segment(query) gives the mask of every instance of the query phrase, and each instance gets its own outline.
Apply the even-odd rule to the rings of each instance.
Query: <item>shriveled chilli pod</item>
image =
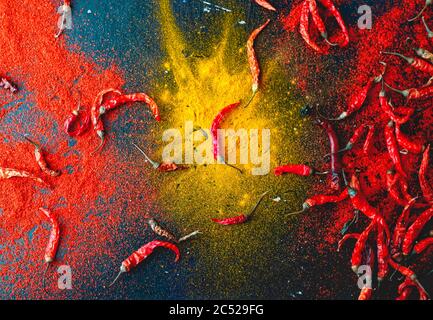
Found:
[[[46,218],[48,218],[52,226],[49,239],[47,246],[45,250],[45,255],[44,259],[47,266],[43,278],[43,287],[45,290],[45,275],[51,263],[55,260],[60,240],[60,225],[56,216],[49,210],[42,208],[38,209],[44,214]]]
[[[328,33],[327,33],[325,24],[319,13],[319,12],[316,0],[305,0],[310,3],[309,4],[309,9],[312,16],[313,21],[316,27],[319,31],[322,37],[325,41],[325,42],[331,46],[335,46],[338,44],[331,43],[328,38]]]
[[[5,88],[3,89],[8,90],[12,93],[14,93],[18,91],[17,87],[10,82],[10,81],[5,78],[0,78],[0,88]]]
[[[370,153],[371,148],[373,141],[376,128],[374,124],[370,126],[364,143],[363,150],[364,154],[367,155]]]
[[[420,215],[418,217],[408,229],[405,235],[402,246],[402,253],[406,256],[410,254],[414,243],[418,237],[421,233],[427,223],[432,219],[433,215],[433,208],[429,208],[429,209],[425,211]]]
[[[281,176],[284,174],[292,174],[302,176],[306,176],[304,177],[315,175],[325,175],[329,173],[327,172],[320,172],[313,168],[309,166],[302,164],[290,164],[288,165],[280,166],[274,169],[274,172],[275,176]]]
[[[388,152],[393,163],[396,169],[401,176],[405,179],[407,178],[407,175],[403,168],[401,160],[400,154],[394,129],[395,124],[392,120],[385,127],[384,134],[388,151]]]
[[[25,137],[25,139],[31,143],[34,147],[35,149],[34,151],[35,159],[42,172],[53,177],[58,177],[61,173],[61,171],[55,170],[50,169],[43,155],[41,147],[36,143],[29,139],[30,138]]]
[[[63,5],[59,7],[57,12],[60,16],[58,22],[58,32],[55,36],[55,38],[58,38],[62,34],[65,29],[72,29],[72,16],[71,1],[69,0],[64,0],[64,1]]]
[[[404,108],[402,107],[395,110],[394,109],[391,104],[388,100],[385,89],[384,88],[384,83],[382,80],[382,88],[379,94],[379,103],[382,110],[391,120],[398,124],[403,124],[409,121],[414,112],[414,109],[410,108]],[[396,111],[399,110],[403,115],[396,114],[395,112]]]
[[[64,129],[65,133],[69,135],[71,137],[76,137],[80,136],[86,132],[89,127],[90,121],[90,117],[89,113],[78,108],[78,109],[74,110],[66,120],[64,124]],[[83,116],[80,120],[80,113],[84,115]],[[76,125],[78,121],[79,123],[80,124]],[[76,126],[75,129],[72,127]]]
[[[196,235],[200,233],[199,231],[195,231],[179,239],[174,236],[173,233],[168,230],[164,228],[153,218],[148,218],[147,221],[148,224],[151,228],[154,233],[167,239],[170,241],[177,243],[185,241]]]
[[[299,31],[301,35],[301,36],[308,46],[312,48],[315,51],[321,54],[327,54],[327,50],[320,48],[312,39],[310,35],[309,28],[310,22],[309,17],[310,13],[309,2],[308,0],[305,0],[302,5],[301,13],[300,16]]]
[[[396,138],[399,146],[408,152],[411,153],[415,154],[419,154],[423,152],[425,148],[423,144],[417,141],[410,140],[410,138],[405,135],[401,130],[401,126],[400,124],[396,124],[395,129]]]
[[[262,26],[254,30],[251,34],[247,42],[247,55],[252,77],[252,96],[250,100],[247,105],[249,105],[259,89],[260,79],[260,65],[254,47],[254,43],[257,37],[267,26],[270,22],[269,18]]]
[[[159,163],[154,161],[150,159],[144,151],[144,150],[134,143],[132,143],[136,149],[142,153],[146,159],[146,162],[149,162],[155,170],[157,170],[160,172],[172,172],[174,171],[186,169],[186,167],[177,165],[178,164],[172,163],[165,163],[167,162]]]
[[[424,296],[428,298],[429,300],[429,296],[427,292],[424,288],[419,281],[417,276],[410,268],[400,265],[391,259],[389,259],[389,263],[392,268],[404,276],[408,279],[415,283],[418,290]]]
[[[355,130],[352,136],[344,148],[337,151],[337,153],[341,153],[343,152],[350,151],[353,147],[359,140],[364,133],[366,129],[372,127],[368,125],[362,125],[355,129]],[[328,154],[324,156],[326,157],[325,158],[330,156],[332,154]]]
[[[108,287],[113,286],[120,276],[124,273],[130,272],[133,268],[137,267],[140,263],[152,254],[155,249],[159,247],[163,247],[168,249],[174,252],[176,256],[175,262],[178,262],[180,258],[180,254],[179,250],[177,246],[171,243],[157,240],[153,240],[143,246],[132,254],[132,255],[122,262],[119,273],[114,280]]]
[[[418,47],[419,48],[415,47],[412,48],[417,55],[419,57],[423,59],[428,61],[428,62],[433,64],[433,53],[426,49]]]
[[[325,204],[342,202],[343,201],[349,197],[348,190],[349,189],[345,189],[340,195],[316,195],[304,201],[303,205],[302,206],[302,210],[295,212],[290,213],[288,214],[284,214],[287,216],[291,216],[300,214],[314,207],[323,205]]]
[[[404,97],[405,97],[407,101],[420,99],[424,99],[433,97],[433,86],[428,86],[420,88],[413,88],[402,90],[396,89],[385,83],[386,86],[392,90],[400,94]]]
[[[385,237],[385,233],[382,227],[379,226],[377,232],[377,247],[378,267],[378,271],[377,275],[378,281],[379,283],[383,281],[387,275],[389,271],[389,255],[388,244]]]
[[[424,199],[430,203],[433,203],[433,189],[427,179],[427,175],[429,163],[430,155],[429,157],[430,151],[430,145],[428,145],[428,147],[424,151],[422,160],[419,171],[419,182]]]
[[[359,295],[358,300],[361,301],[371,300],[374,291],[372,286],[371,283],[372,282],[371,275],[367,275],[368,279],[370,283],[366,283],[361,290]],[[368,265],[372,270],[375,264],[375,256],[374,251],[370,248],[367,250],[368,252],[367,254],[366,265]]]
[[[42,179],[26,171],[13,169],[9,168],[0,167],[0,179],[22,178],[27,178],[35,181],[42,184],[46,185],[46,182]]]
[[[412,280],[408,277],[406,277],[404,282],[400,284],[398,288],[398,292],[400,296],[400,297],[405,298],[406,295],[410,295],[411,291],[412,293],[412,288],[415,288],[418,292],[419,296],[419,300],[429,300],[429,296],[428,294],[422,286],[420,286],[419,282],[416,282]],[[400,300],[404,300],[406,299],[402,299]],[[410,291],[407,290],[409,289]]]
[[[229,105],[223,108],[216,116],[212,122],[211,128],[210,132],[211,132],[213,147],[213,153],[214,159],[221,163],[231,167],[242,173],[242,170],[236,167],[225,162],[224,156],[221,152],[220,147],[220,143],[218,135],[218,131],[220,128],[221,124],[227,115],[229,114],[240,105],[240,101]]]
[[[353,272],[357,274],[360,266],[361,266],[362,262],[362,255],[364,251],[371,232],[376,225],[376,220],[372,220],[369,225],[359,236],[356,243],[352,253],[351,263]]]
[[[340,148],[339,144],[338,137],[332,125],[328,122],[321,119],[317,119],[316,122],[319,125],[326,131],[330,144],[330,162],[331,168],[330,172],[331,178],[331,188],[334,190],[339,190],[341,186],[340,183],[340,176],[342,167],[340,158],[338,152]]]
[[[402,185],[400,183],[401,179],[400,175],[393,169],[391,169],[387,171],[386,176],[386,180],[387,190],[389,194],[394,200],[395,202],[401,206],[406,206],[407,202],[405,198],[401,196],[401,190],[396,189]]]
[[[343,41],[337,45],[341,47],[346,47],[349,43],[350,39],[349,38],[349,34],[345,23],[341,15],[341,14],[334,4],[332,0],[319,0],[321,3],[330,13],[335,19],[341,30],[343,37]]]
[[[433,75],[433,64],[430,63],[422,59],[415,57],[408,57],[399,53],[393,52],[388,52],[384,51],[383,54],[397,56],[403,59],[410,65],[414,68],[420,71]]]
[[[433,246],[433,237],[429,237],[420,241],[414,246],[413,253],[416,254],[420,254],[427,250],[429,247]]]
[[[264,0],[254,0],[258,5],[268,10],[276,12],[277,11],[268,1]]]
[[[226,226],[232,225],[236,225],[245,223],[250,220],[252,216],[256,211],[266,195],[270,192],[268,191],[261,195],[259,199],[255,205],[250,211],[249,213],[245,214],[241,214],[237,216],[229,218],[221,219],[219,219],[213,218],[212,221],[218,224]]]
[[[390,239],[391,237],[389,228],[386,222],[383,217],[376,208],[372,207],[369,203],[364,195],[361,191],[359,181],[357,177],[353,175],[348,189],[348,193],[352,203],[353,207],[357,210],[361,212],[370,219],[374,221],[381,227],[382,227],[386,234],[386,239]]]

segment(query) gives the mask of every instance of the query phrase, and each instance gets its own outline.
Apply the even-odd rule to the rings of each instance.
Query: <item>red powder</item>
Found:
[[[35,141],[44,137],[49,141],[42,145],[51,168],[63,170],[63,174],[57,178],[43,176],[34,160],[33,147],[29,143],[16,142],[17,136],[12,137],[2,128],[2,138],[10,143],[0,143],[0,166],[27,170],[40,176],[50,183],[52,190],[41,190],[41,186],[23,178],[0,181],[0,205],[1,209],[0,230],[3,239],[7,239],[0,248],[0,255],[7,263],[0,266],[0,278],[3,283],[12,283],[13,287],[9,293],[11,297],[22,298],[28,294],[33,298],[45,296],[41,288],[44,250],[48,238],[50,225],[37,209],[42,206],[50,208],[58,215],[61,226],[61,240],[59,257],[54,265],[67,264],[73,267],[75,280],[96,267],[90,260],[102,255],[112,255],[109,244],[120,221],[122,207],[104,213],[104,205],[116,191],[128,191],[136,212],[149,197],[145,194],[144,199],[135,199],[133,190],[151,190],[140,183],[134,185],[115,174],[127,170],[126,165],[113,160],[113,151],[108,147],[101,153],[90,155],[99,142],[93,131],[80,138],[74,149],[68,145],[68,137],[61,131],[53,137],[53,125],[61,129],[64,121],[80,100],[82,105],[89,107],[98,92],[106,88],[119,88],[124,84],[121,75],[115,66],[103,69],[87,59],[83,54],[67,51],[63,37],[55,39],[58,17],[52,1],[0,1],[1,22],[0,41],[3,45],[0,57],[0,70],[5,72],[22,88],[16,95],[4,94],[1,99],[2,104],[21,99],[32,106],[32,113],[50,115],[37,118],[34,132],[19,131],[27,124],[17,121],[9,133],[29,133]],[[20,106],[0,110],[0,120]],[[55,297],[62,298],[63,294],[57,289]],[[49,287],[55,283],[52,279],[47,281]],[[23,91],[31,92],[26,98]],[[80,293],[74,290],[75,295],[79,297]]]

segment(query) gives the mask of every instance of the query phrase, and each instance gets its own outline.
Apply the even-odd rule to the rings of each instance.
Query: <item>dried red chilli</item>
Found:
[[[348,45],[350,40],[348,31],[344,21],[339,11],[331,0],[320,0],[323,6],[327,8],[327,9],[330,13],[336,19],[337,23],[339,26],[343,35],[343,40],[339,45],[340,47],[344,47]]]
[[[22,178],[27,178],[35,181],[39,183],[47,185],[46,184],[46,182],[40,178],[26,171],[9,168],[0,167],[0,179]]]
[[[418,217],[409,228],[408,228],[403,241],[402,248],[402,253],[406,256],[410,254],[414,243],[420,234],[427,223],[433,216],[433,208],[429,208],[429,209],[425,211],[420,215]]]
[[[428,294],[419,281],[417,276],[410,268],[400,265],[391,259],[389,261],[390,266],[395,270],[416,284],[416,286],[419,291],[420,292],[427,297],[429,296]]]
[[[413,88],[402,90],[401,90],[394,88],[387,84],[385,84],[387,87],[396,92],[400,94],[407,99],[407,101],[420,99],[425,98],[429,98],[433,97],[433,86],[429,86],[420,88]]]
[[[383,217],[378,211],[377,209],[371,206],[361,191],[359,181],[355,175],[353,175],[348,189],[348,193],[352,203],[353,207],[361,212],[370,219],[375,221],[379,226],[383,228],[386,234],[386,238],[391,239],[389,227]]]
[[[180,254],[179,250],[177,246],[171,243],[157,240],[153,240],[140,248],[125,260],[121,263],[120,271],[114,280],[109,286],[110,287],[115,283],[122,274],[128,272],[132,269],[136,267],[144,260],[153,253],[154,250],[159,247],[163,247],[171,250],[176,254],[175,263],[180,259]]]
[[[423,48],[417,47],[419,48],[416,47],[412,48],[417,55],[419,57],[423,59],[428,61],[429,63],[433,63],[433,53],[432,53],[428,50]]]
[[[56,256],[60,240],[60,225],[56,216],[49,210],[43,208],[38,209],[48,218],[52,226],[48,243],[45,252],[45,262],[49,264],[50,263],[54,261]]]
[[[401,206],[406,206],[407,202],[401,195],[399,190],[395,187],[398,187],[400,183],[400,178],[399,174],[397,174],[395,170],[391,169],[387,171],[386,176],[386,180],[387,190],[389,194],[394,200],[395,202]]]
[[[433,32],[429,27],[427,24],[427,22],[426,22],[424,17],[422,17],[422,21],[424,25],[425,29],[427,32],[427,34],[430,39],[433,38]]]
[[[406,287],[400,292],[398,297],[395,299],[398,301],[408,300],[413,291],[411,287]]]
[[[429,163],[430,144],[424,151],[419,171],[419,182],[424,199],[430,203],[433,203],[433,189],[430,184],[427,180],[427,174]]]
[[[411,280],[410,278],[406,277],[404,282],[400,284],[398,288],[398,292],[402,298],[405,298],[405,294],[410,295],[412,291],[411,289],[414,288],[418,290],[420,300],[429,300],[429,296],[427,292],[425,290],[419,283],[419,282]],[[404,294],[404,293],[408,291],[408,293]]]
[[[195,231],[179,239],[173,235],[173,233],[168,230],[164,228],[153,218],[147,218],[147,223],[150,227],[152,231],[156,234],[169,240],[170,241],[177,243],[183,242],[200,233],[199,231]]]
[[[414,246],[413,253],[418,254],[420,254],[427,250],[429,247],[433,246],[433,237],[429,237],[420,241]]]
[[[405,179],[407,178],[407,175],[403,168],[401,160],[400,154],[394,129],[395,124],[392,120],[385,126],[384,133],[384,134],[388,151],[388,152],[393,163],[396,169],[401,176]]]
[[[254,30],[251,34],[247,42],[247,55],[252,77],[252,89],[253,97],[257,92],[259,88],[260,80],[260,65],[254,47],[254,43],[257,37],[267,26],[270,22],[269,18],[262,26]]]
[[[338,150],[338,153],[340,153],[352,150],[353,147],[359,140],[364,133],[366,128],[370,127],[367,125],[362,125],[355,129],[355,130],[352,136],[349,140],[345,147],[342,149]],[[328,154],[324,156],[327,157],[328,157],[332,154]]]
[[[34,147],[35,149],[34,151],[35,159],[42,172],[53,177],[58,177],[61,173],[61,171],[55,170],[50,169],[43,155],[41,147],[36,143],[29,139],[30,138],[25,137],[25,139],[31,143]]]
[[[387,98],[386,92],[384,88],[384,81],[382,84],[382,88],[379,94],[379,103],[382,110],[390,119],[396,123],[401,124],[403,124],[409,121],[414,112],[414,109],[410,108],[399,108],[400,114],[405,114],[403,115],[399,115],[395,114],[394,109],[391,105]]]
[[[135,93],[133,94],[123,94],[110,99],[105,103],[100,106],[99,114],[102,115],[109,111],[127,103],[142,102],[148,105],[156,121],[161,121],[160,115],[159,108],[155,101],[145,93]]]
[[[364,144],[363,149],[364,154],[368,155],[370,152],[373,141],[374,136],[376,127],[375,127],[374,123],[373,125],[369,126],[369,130],[366,137]]]
[[[224,156],[220,154],[220,149],[219,151],[220,146],[219,143],[220,143],[218,135],[218,131],[222,122],[229,113],[230,113],[236,108],[240,105],[240,102],[236,102],[225,107],[217,114],[212,123],[211,130],[212,139],[213,145],[213,151],[214,159],[217,160],[222,163],[225,163]]]
[[[431,74],[433,74],[433,65],[426,61],[422,59],[415,57],[408,57],[399,53],[393,52],[381,52],[384,54],[397,56],[403,59],[414,68],[420,71],[425,72]]]
[[[12,93],[14,93],[18,91],[17,87],[14,85],[9,81],[5,78],[0,78],[0,88],[5,88],[3,89],[8,90]]]
[[[417,20],[432,3],[433,5],[433,0],[426,0],[425,3],[424,7],[422,9],[415,17],[408,20],[410,22]]]
[[[290,213],[285,215],[290,216],[297,215],[303,213],[308,210],[314,207],[319,206],[326,204],[333,203],[337,203],[343,201],[349,197],[348,189],[345,189],[341,194],[337,195],[316,195],[311,197],[304,201],[303,205],[302,206],[302,210],[295,212]]]
[[[255,0],[256,3],[260,6],[271,11],[277,11],[268,1],[264,0]]]
[[[424,150],[424,146],[423,144],[418,142],[419,141],[413,141],[408,138],[401,130],[401,128],[400,124],[396,124],[395,129],[395,133],[398,144],[402,149],[406,150],[411,153],[415,154],[419,154],[423,152]]]
[[[134,143],[132,143],[138,151],[143,154],[146,159],[146,162],[149,162],[155,170],[157,170],[160,172],[166,172],[164,173],[171,172],[186,169],[186,167],[185,166],[181,166],[174,163],[165,163],[167,162],[160,163],[153,161],[144,151],[144,150]]]
[[[341,251],[342,248],[345,243],[350,239],[354,239],[358,240],[360,236],[360,234],[358,233],[350,233],[352,234],[347,234],[343,236],[343,238],[339,241],[338,245],[337,252]]]
[[[76,137],[80,136],[86,132],[89,126],[90,122],[90,116],[88,112],[81,112],[84,116],[80,119],[80,108],[79,108],[75,110],[74,110],[66,120],[64,124],[64,129],[65,133],[69,135],[71,137]],[[77,125],[76,124],[77,122],[81,122]],[[75,129],[72,128],[76,125]]]
[[[352,269],[357,275],[360,265],[361,267],[362,261],[362,255],[364,251],[371,232],[376,225],[376,220],[372,220],[369,225],[359,236],[352,253],[351,263],[352,267]]]
[[[275,176],[280,176],[284,174],[292,174],[302,176],[306,176],[304,177],[315,175],[325,175],[329,173],[327,172],[319,172],[315,169],[307,165],[301,164],[290,164],[288,165],[280,166],[274,169],[274,172]]]
[[[406,232],[411,210],[416,202],[417,198],[415,198],[408,202],[408,203],[404,208],[402,212],[398,218],[396,224],[394,228],[393,236],[391,244],[391,255],[393,259],[400,259],[401,253],[401,246],[403,242],[404,238]]]
[[[322,37],[325,41],[327,43],[331,46],[334,46],[338,44],[334,44],[332,43],[328,40],[328,34],[326,30],[325,24],[319,13],[319,12],[316,0],[305,0],[309,2],[309,9],[314,23],[316,27],[319,31]]]
[[[302,4],[302,6],[300,18],[299,31],[301,35],[301,36],[308,46],[309,46],[315,51],[321,54],[326,54],[327,50],[320,48],[312,39],[309,32],[309,26],[310,22],[309,17],[310,14],[309,1],[307,0]]]
[[[248,221],[256,211],[259,206],[263,200],[265,196],[270,192],[268,191],[261,195],[259,199],[255,205],[250,211],[249,213],[245,214],[241,214],[237,216],[229,218],[221,219],[219,219],[213,218],[212,221],[218,224],[226,226],[242,224]]]
[[[340,148],[339,145],[338,138],[334,129],[330,123],[321,119],[317,119],[317,124],[321,126],[326,132],[328,136],[330,144],[330,160],[331,168],[330,172],[331,176],[331,188],[334,190],[340,190],[340,181],[341,167],[342,169],[340,158],[338,152]]]
[[[385,233],[382,227],[378,226],[377,235],[377,246],[378,268],[378,274],[377,272],[378,282],[379,282],[383,281],[387,275],[389,271],[389,264],[388,262],[389,258],[389,254],[388,245],[385,237]]]

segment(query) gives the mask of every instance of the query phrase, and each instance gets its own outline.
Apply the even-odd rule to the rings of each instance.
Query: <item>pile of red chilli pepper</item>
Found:
[[[346,223],[337,250],[345,250],[344,245],[351,240],[355,240],[350,265],[356,276],[364,276],[359,272],[368,266],[370,281],[366,281],[359,295],[360,300],[371,299],[384,280],[398,274],[402,276],[396,297],[401,300],[416,296],[425,301],[429,296],[413,267],[419,256],[430,253],[433,246],[433,232],[430,228],[433,215],[433,189],[429,174],[431,145],[427,142],[408,135],[406,127],[431,109],[419,102],[433,97],[433,54],[425,47],[417,46],[418,38],[403,39],[410,50],[410,55],[383,49],[376,63],[374,74],[369,75],[361,89],[352,93],[345,103],[345,108],[332,115],[329,110],[322,110],[320,105],[303,109],[303,114],[310,116],[329,138],[330,152],[322,158],[327,169],[319,171],[307,164],[289,164],[278,167],[274,172],[276,176],[291,174],[307,177],[315,175],[328,175],[330,193],[313,195],[304,201],[301,210],[287,215],[313,214],[313,209],[330,204],[349,203],[353,209],[353,218]],[[342,14],[332,0],[304,0],[295,3],[290,15],[306,47],[316,55],[329,55],[350,45],[350,34]],[[100,142],[92,152],[102,152],[107,135],[103,121],[103,115],[121,106],[139,102],[148,106],[153,117],[158,122],[163,120],[156,102],[146,93],[127,94],[116,89],[107,88],[97,95],[89,109],[79,106],[64,122],[64,132],[71,137],[79,137],[91,129]],[[385,212],[372,204],[364,190],[367,173],[353,165],[358,157],[370,157],[374,151],[389,159],[390,166],[383,174],[386,197],[393,202],[392,212]],[[155,240],[145,244],[123,261],[118,275],[110,286],[124,273],[128,272],[148,257],[158,247],[169,249],[176,254],[175,262],[181,258],[178,244],[197,235],[199,230],[179,238],[149,215],[147,222],[153,232],[167,241]],[[40,175],[13,168],[0,167],[0,179],[24,179],[50,187],[43,177],[57,177],[61,175],[60,171],[52,169],[45,157],[43,146],[30,137],[24,136],[34,148],[35,160],[41,171]],[[260,92],[260,65],[254,47],[256,39],[272,20],[268,20],[251,33],[246,45],[252,80],[252,96],[246,107]],[[368,107],[368,103],[378,105],[383,121],[359,121],[344,146],[340,147],[342,139],[337,132],[342,123]],[[52,228],[45,254],[47,268],[55,260],[61,237],[61,227],[55,214],[47,208],[40,208],[40,212],[50,221]],[[432,78],[423,85],[402,89],[395,88],[400,83],[393,83],[398,68],[403,68],[401,61],[407,63],[409,67]],[[220,163],[225,164],[217,133],[227,115],[240,106],[242,102],[236,102],[223,108],[215,117],[211,126],[214,156]],[[249,213],[223,219],[211,219],[215,223],[225,226],[247,223],[269,192],[259,196],[258,201]],[[158,172],[166,173],[185,168],[173,163],[157,163],[151,160],[140,147],[136,146]],[[433,38],[426,19],[422,15],[428,8],[407,22],[421,24],[427,38]],[[14,95],[19,90],[12,79],[1,78],[0,87]],[[268,1],[254,0],[257,4],[270,11],[277,11]],[[71,12],[70,1],[65,1],[59,13]],[[334,19],[338,28],[337,32],[328,26],[329,19]],[[405,157],[412,157],[415,166],[408,166],[405,161]],[[385,150],[375,147],[384,142]],[[64,31],[62,23],[57,38]],[[351,154],[351,161],[346,158],[346,154]]]

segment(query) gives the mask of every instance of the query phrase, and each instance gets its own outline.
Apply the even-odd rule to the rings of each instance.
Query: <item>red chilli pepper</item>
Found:
[[[80,119],[79,115],[80,111],[80,107],[76,110],[72,111],[71,115],[67,118],[64,124],[64,129],[65,133],[69,135],[71,137],[75,137],[80,136],[86,132],[89,127],[90,121],[90,115],[86,112],[81,112],[84,114],[82,120],[78,126],[74,129],[73,128],[73,127]]]
[[[257,209],[260,204],[264,198],[269,192],[270,191],[268,191],[263,194],[260,197],[258,201],[248,214],[241,214],[237,216],[229,218],[223,219],[217,219],[213,218],[212,221],[218,224],[226,226],[242,224],[248,221]]]
[[[416,58],[408,57],[407,57],[399,53],[391,52],[381,52],[384,54],[397,56],[403,59],[414,68],[420,71],[433,75],[433,65],[426,61],[422,59],[415,57]]]
[[[220,148],[218,136],[218,131],[220,128],[221,122],[224,120],[225,116],[232,112],[232,111],[240,105],[240,102],[236,102],[238,103],[231,104],[222,109],[217,115],[214,119],[212,123],[211,130],[213,145],[213,149],[214,159],[223,162],[221,163],[225,163],[224,156],[220,154],[220,152],[219,148]]]
[[[311,13],[313,21],[315,25],[319,31],[322,37],[325,41],[327,43],[331,46],[335,46],[336,44],[331,43],[328,39],[328,33],[327,33],[325,24],[319,13],[319,12],[316,0],[305,0],[309,2],[309,9]]]
[[[109,286],[110,287],[115,283],[122,274],[128,272],[132,269],[136,267],[144,260],[152,254],[155,248],[162,247],[172,250],[176,254],[175,263],[180,259],[180,254],[179,250],[177,246],[171,243],[157,240],[153,240],[143,246],[132,254],[132,255],[122,262],[119,273],[114,280]]]
[[[100,107],[100,116],[111,110],[121,105],[128,103],[138,102],[142,102],[148,105],[154,117],[159,123],[160,119],[160,115],[159,108],[155,101],[145,93],[137,93],[133,94],[121,95],[111,99]]]
[[[252,88],[253,96],[256,94],[259,88],[260,76],[260,65],[254,48],[254,44],[255,40],[260,33],[265,29],[270,22],[269,18],[262,26],[254,30],[251,34],[247,42],[247,50],[248,60],[253,80]]]
[[[382,85],[382,89],[379,94],[379,101],[382,111],[393,121],[398,124],[403,124],[409,121],[414,112],[414,109],[410,108],[401,108],[398,110],[403,111],[403,115],[399,115],[395,114],[394,110],[387,98],[386,92],[384,89],[383,83]]]
[[[337,203],[343,201],[349,197],[348,189],[346,189],[339,195],[316,195],[306,200],[305,201],[302,206],[302,210],[295,212],[287,214],[285,215],[289,216],[296,215],[303,213],[311,208],[322,205],[332,203]]]
[[[429,296],[428,294],[419,281],[418,282],[417,276],[411,269],[398,264],[391,259],[390,258],[389,263],[393,269],[397,271],[404,276],[413,282],[416,286],[420,293],[428,298]]]
[[[299,30],[302,37],[308,46],[309,46],[315,51],[321,54],[327,54],[327,50],[321,48],[312,40],[310,35],[309,32],[309,23],[310,25],[309,16],[310,14],[309,1],[304,1],[303,5],[302,3],[302,8],[300,18],[300,28]]]
[[[416,254],[420,254],[427,250],[430,246],[433,246],[433,237],[429,237],[418,242],[414,247],[414,248],[413,252]]]
[[[302,176],[306,176],[304,177],[315,175],[320,175],[329,174],[326,172],[319,172],[313,168],[309,166],[302,164],[289,164],[291,165],[286,165],[275,168],[274,171],[275,176],[280,176],[284,174],[292,174]]]
[[[46,184],[46,182],[40,178],[26,171],[0,167],[0,179],[22,178],[27,178],[35,181],[39,183],[47,185]]]
[[[388,262],[389,258],[389,254],[388,245],[385,238],[385,233],[382,227],[378,227],[377,241],[377,245],[378,267],[378,274],[377,272],[378,282],[379,282],[383,281],[387,275],[389,271],[389,264]]]
[[[371,148],[373,141],[374,136],[376,127],[375,126],[374,124],[370,126],[364,143],[363,150],[364,154],[367,155],[370,153]]]
[[[413,198],[404,208],[402,212],[398,218],[395,226],[391,246],[391,255],[393,259],[399,259],[401,254],[401,246],[404,239],[407,228],[407,226],[409,219],[411,210],[416,202],[417,198]]]
[[[419,171],[419,182],[423,195],[424,199],[430,203],[433,203],[433,189],[430,184],[427,180],[427,174],[429,163],[430,144],[424,151],[422,160]]]
[[[372,284],[367,283],[361,290],[358,300],[362,301],[371,300],[373,293],[373,289],[371,285]],[[370,247],[368,256],[366,263],[372,269],[373,269],[375,262],[374,252]],[[370,278],[370,282],[371,280],[371,276],[369,276]]]
[[[353,234],[348,234],[344,235],[342,239],[339,241],[338,246],[337,252],[341,251],[342,248],[345,243],[350,239],[354,239],[358,240],[360,236],[360,234],[358,233],[351,233]]]
[[[339,45],[340,47],[344,47],[348,45],[350,40],[348,31],[344,21],[339,11],[331,0],[320,0],[320,1],[324,7],[325,6],[330,12],[332,16],[333,15],[337,22],[342,32],[343,36],[343,40]]]
[[[411,250],[415,241],[418,237],[427,223],[433,216],[433,208],[429,208],[429,209],[425,211],[420,215],[418,217],[408,229],[405,235],[405,237],[403,241],[402,248],[403,255],[408,256],[411,252]]]
[[[409,152],[415,154],[419,154],[423,152],[424,150],[424,146],[423,144],[416,141],[413,141],[408,138],[405,134],[401,132],[401,128],[400,124],[396,124],[395,133],[397,141],[400,147]]]
[[[376,220],[372,220],[369,225],[360,235],[356,243],[353,251],[352,254],[351,262],[352,266],[352,270],[357,274],[359,268],[362,263],[362,255],[367,243],[370,234],[373,229],[376,225]]]
[[[385,127],[384,133],[386,141],[388,152],[393,163],[396,169],[400,174],[403,178],[407,179],[407,175],[402,166],[400,154],[397,142],[395,135],[394,127],[395,123],[391,120]]]
[[[399,190],[395,189],[400,183],[400,178],[399,174],[396,173],[395,170],[392,169],[387,171],[386,178],[387,190],[390,196],[401,206],[406,206],[407,202],[406,199],[403,199],[400,194]]]
[[[262,7],[271,11],[275,11],[275,12],[277,11],[268,1],[264,0],[255,0],[256,3]]]
[[[35,148],[34,155],[35,155],[35,159],[40,168],[44,173],[53,177],[58,177],[61,173],[61,171],[58,171],[50,169],[42,153],[41,147],[36,143],[29,139],[30,138],[25,137],[25,139],[31,143]]]
[[[425,290],[419,283],[419,282],[411,280],[410,278],[406,278],[404,282],[398,287],[398,292],[400,296],[401,298],[401,296],[405,297],[405,292],[408,291],[408,296],[412,292],[412,288],[418,289],[417,290],[419,294],[419,300],[429,300],[429,296],[427,292]],[[407,290],[409,289],[410,291]]]
[[[340,183],[341,163],[340,158],[338,152],[340,148],[337,135],[334,129],[330,123],[325,121],[321,119],[317,119],[317,123],[325,130],[328,136],[330,143],[330,148],[331,178],[331,188],[334,190],[340,190]]]
[[[429,86],[420,88],[412,88],[404,90],[401,90],[394,88],[387,84],[385,84],[387,87],[396,92],[400,94],[404,97],[409,101],[411,100],[415,100],[425,98],[429,98],[433,97],[433,86]]]
[[[50,263],[54,261],[56,256],[60,240],[60,226],[58,222],[57,217],[50,211],[43,208],[38,209],[49,219],[52,226],[48,244],[47,245],[45,252],[45,262],[49,264]]]

